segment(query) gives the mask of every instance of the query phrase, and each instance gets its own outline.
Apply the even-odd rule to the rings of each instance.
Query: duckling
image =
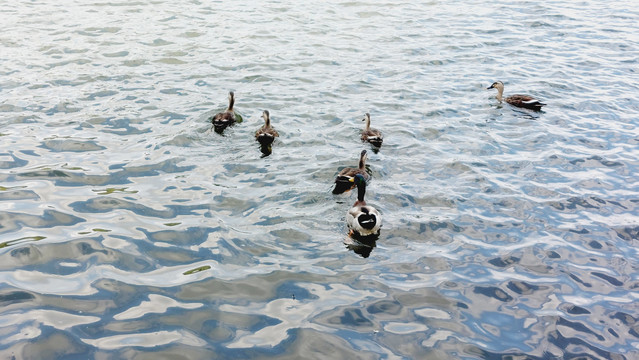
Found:
[[[503,98],[504,84],[500,81],[496,81],[489,87],[486,89],[492,89],[494,88],[498,90],[496,98],[501,102],[502,100],[514,106],[540,111],[542,107],[547,104],[542,103],[538,100],[530,96],[526,95],[518,95],[518,94]]]
[[[364,199],[366,188],[366,179],[360,174],[358,174],[349,180],[354,183],[358,189],[358,198],[351,209],[347,213],[346,218],[348,226],[350,230],[350,235],[359,238],[369,239],[378,237],[380,232],[380,228],[382,224],[382,219],[380,214],[374,207],[367,205]]]
[[[280,137],[278,133],[271,125],[269,112],[266,110],[264,110],[262,116],[265,122],[265,123],[260,129],[256,131],[255,136],[257,141],[263,146],[268,146],[272,144],[275,138],[276,137]]]
[[[335,186],[332,192],[334,194],[340,194],[352,189],[356,186],[352,180],[355,175],[360,174],[367,182],[370,177],[365,168],[365,164],[367,156],[367,150],[362,150],[359,161],[359,165],[358,168],[352,168],[348,167],[341,170],[335,180]]]
[[[370,127],[370,114],[366,112],[365,118],[361,120],[366,122],[365,129],[361,131],[361,140],[366,141],[377,147],[381,146],[383,141],[383,137],[382,132],[378,130]]]
[[[211,119],[212,124],[216,132],[220,133],[227,127],[235,123],[236,121],[236,115],[233,108],[234,104],[234,93],[232,90],[229,94],[229,104],[227,110],[223,112],[218,113],[214,116]]]

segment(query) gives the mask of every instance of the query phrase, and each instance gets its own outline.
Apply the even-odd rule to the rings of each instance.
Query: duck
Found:
[[[366,190],[366,181],[363,175],[358,174],[349,180],[354,183],[358,190],[358,196],[357,200],[354,204],[348,211],[346,216],[347,224],[350,230],[350,235],[358,239],[374,239],[379,236],[382,223],[382,219],[377,209],[372,206],[367,204],[364,199]]]
[[[500,81],[496,81],[489,87],[486,89],[497,89],[498,92],[496,98],[501,102],[502,100],[514,106],[521,107],[537,111],[540,111],[542,107],[547,105],[532,97],[528,95],[523,95],[517,94],[509,96],[510,97],[503,98],[504,84]]]
[[[350,190],[356,186],[352,180],[357,174],[361,175],[367,182],[371,176],[366,172],[365,166],[367,157],[367,151],[363,149],[360,155],[359,164],[358,168],[354,168],[348,167],[341,170],[338,174],[335,180],[335,186],[332,192],[334,194],[340,194]]]
[[[361,120],[366,122],[365,129],[361,131],[361,140],[369,143],[376,147],[380,147],[383,142],[383,137],[382,132],[378,130],[370,127],[370,114],[366,112],[365,118]]]
[[[260,129],[256,131],[255,136],[256,140],[263,146],[268,146],[272,144],[275,138],[275,137],[279,137],[279,133],[272,127],[270,120],[270,115],[268,110],[264,110],[262,116],[265,122],[265,123]]]
[[[229,102],[228,108],[223,112],[218,113],[211,118],[211,122],[216,132],[221,132],[227,127],[235,123],[236,121],[236,116],[235,112],[233,108],[235,99],[234,96],[234,92],[230,91],[228,96]]]

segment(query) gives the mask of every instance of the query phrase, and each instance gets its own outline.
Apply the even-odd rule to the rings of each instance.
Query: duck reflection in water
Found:
[[[260,144],[260,150],[262,154],[262,158],[266,157],[272,154],[272,146],[270,145],[264,145]]]
[[[344,244],[346,248],[363,257],[364,258],[368,258],[373,249],[376,247],[376,240],[378,236],[363,238],[356,236],[350,235],[344,240]]]

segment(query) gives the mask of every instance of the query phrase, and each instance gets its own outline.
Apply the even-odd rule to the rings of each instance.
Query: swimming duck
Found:
[[[367,182],[370,177],[365,168],[365,164],[367,156],[367,150],[362,150],[359,161],[359,165],[358,168],[352,168],[348,167],[341,170],[337,176],[335,180],[335,187],[332,192],[334,194],[340,194],[352,189],[357,185],[351,180],[359,173]]]
[[[367,205],[364,199],[366,188],[366,181],[363,175],[357,173],[350,181],[356,184],[358,191],[358,198],[351,209],[347,213],[346,218],[348,226],[350,230],[350,235],[356,238],[375,238],[379,236],[380,229],[382,222],[381,216],[375,208],[369,205]]]
[[[526,95],[518,95],[518,94],[503,98],[504,84],[500,81],[496,81],[489,87],[486,89],[491,89],[495,88],[498,92],[496,98],[501,102],[502,100],[514,106],[540,111],[542,107],[547,104],[542,103],[538,100],[530,96]]]
[[[211,119],[212,124],[216,132],[220,132],[230,125],[234,124],[236,121],[236,115],[233,108],[234,104],[234,93],[232,90],[229,94],[229,104],[227,109],[223,112],[218,113],[214,116]]]
[[[365,117],[362,121],[365,121],[366,123],[365,129],[361,131],[361,140],[366,141],[377,147],[381,146],[383,141],[383,137],[382,133],[378,130],[370,127],[370,114],[366,112]]]
[[[269,112],[266,110],[264,110],[262,116],[265,122],[265,123],[260,129],[256,131],[255,136],[257,141],[263,146],[267,146],[272,144],[275,138],[279,136],[278,132],[271,126]]]

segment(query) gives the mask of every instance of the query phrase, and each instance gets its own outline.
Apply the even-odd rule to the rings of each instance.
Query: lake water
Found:
[[[463,2],[433,1],[59,1],[2,1],[0,48],[0,357],[10,359],[269,359],[639,359],[639,98],[639,9],[635,0],[518,2],[472,0]],[[356,199],[356,192],[332,195],[333,180],[340,169],[356,165],[361,150],[369,149],[367,201],[383,214],[383,228],[374,247],[356,243],[347,235],[346,212]],[[488,86],[499,79],[505,83],[505,94],[528,93],[548,104],[541,113],[499,104]],[[210,131],[208,117],[226,108],[228,91],[235,91],[235,108],[244,120],[220,134]],[[263,124],[262,110],[268,110],[280,136],[266,157],[252,135]],[[386,137],[379,152],[358,140],[365,112]]]

